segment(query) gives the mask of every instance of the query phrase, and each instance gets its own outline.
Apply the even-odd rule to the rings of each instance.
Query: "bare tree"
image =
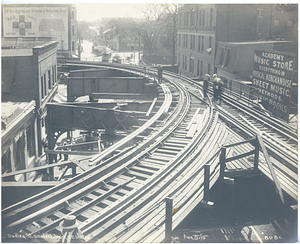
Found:
[[[140,26],[139,32],[142,38],[144,43],[144,47],[148,54],[152,54],[155,50],[157,42],[165,25],[164,17],[165,13],[165,9],[162,4],[147,4],[146,8],[142,9],[140,9],[143,13],[145,17],[145,20]]]
[[[178,23],[178,11],[181,6],[181,4],[162,4],[163,7],[168,14],[166,32],[167,36],[166,34],[167,39],[165,40],[164,44],[166,48],[171,49],[172,53],[172,65],[176,64],[175,63],[176,57],[176,47],[177,39],[178,27],[177,29]]]

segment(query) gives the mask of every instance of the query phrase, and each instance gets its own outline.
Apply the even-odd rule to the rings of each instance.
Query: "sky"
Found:
[[[39,0],[1,0],[1,4],[18,3],[55,3],[59,3],[66,4],[64,3],[74,4],[77,8],[77,20],[80,21],[84,20],[89,21],[93,21],[98,20],[102,18],[123,18],[127,17],[138,18],[143,18],[144,16],[141,10],[146,4],[151,3],[200,3],[198,4],[208,3],[208,1],[190,0],[182,0],[179,2],[172,0],[127,0],[120,2],[120,0],[50,0],[45,0],[42,2]],[[210,0],[209,3],[250,3],[243,0]],[[271,4],[272,3],[276,3],[284,2],[284,0],[272,0]],[[271,3],[266,0],[261,3]],[[258,3],[254,0],[251,3]],[[290,0],[293,2],[295,0]]]
[[[103,18],[123,18],[128,17],[137,18],[141,18],[144,16],[141,10],[139,10],[145,6],[145,4],[130,4],[112,3],[110,4],[75,4],[75,5],[77,9],[77,20],[80,21],[84,20],[88,21],[92,21]]]

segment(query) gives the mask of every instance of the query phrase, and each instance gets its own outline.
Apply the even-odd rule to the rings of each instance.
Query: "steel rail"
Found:
[[[48,191],[47,195],[49,193]],[[82,180],[83,180],[83,179],[82,178]]]
[[[57,191],[61,191],[62,193],[64,187],[73,184],[77,184],[73,182],[87,178],[91,171],[86,171],[78,176],[62,184],[27,199],[18,203],[8,207],[3,210],[2,211],[4,222],[4,224],[8,217],[10,218],[20,212],[15,210],[21,205],[28,205],[28,207],[22,207],[21,210],[26,212],[26,214],[33,213],[37,214],[36,207],[37,207],[34,203],[41,205],[40,199],[46,198],[49,199],[49,197],[47,197]],[[167,105],[169,104],[168,99],[171,99],[171,94],[167,90],[165,86],[162,87],[165,92],[165,99],[163,104],[157,113],[146,123],[140,128],[139,128],[138,132],[134,131],[130,136],[130,139],[142,132],[155,122],[165,111]],[[125,137],[121,142],[115,144],[115,146],[108,148],[107,152],[103,151],[96,160],[99,161],[126,143],[129,139]],[[93,172],[97,171],[98,168],[93,168]],[[35,205],[34,211],[31,204]],[[46,206],[49,206],[49,202],[47,202]],[[71,188],[67,190],[72,191]],[[42,210],[44,206],[41,206]],[[56,200],[54,200],[55,205]],[[32,209],[30,212],[29,209]],[[105,171],[107,172],[107,168]]]

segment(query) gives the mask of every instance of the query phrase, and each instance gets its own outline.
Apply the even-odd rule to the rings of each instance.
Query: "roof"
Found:
[[[52,37],[22,37],[24,38],[18,37],[2,37],[1,40],[1,55],[2,57],[23,56],[32,56],[33,54],[33,48],[42,48],[52,44],[57,43]]]
[[[1,118],[2,124],[4,123],[6,127],[9,124],[22,113],[26,111],[28,107],[28,106],[33,105],[34,107],[35,103],[31,102],[30,103],[26,102],[2,102],[1,105]]]

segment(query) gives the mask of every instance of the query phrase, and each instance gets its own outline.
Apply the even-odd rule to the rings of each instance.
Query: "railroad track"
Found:
[[[211,174],[210,184],[213,185],[219,177],[219,157],[220,148],[224,145],[237,142],[255,135],[259,126],[249,126],[249,118],[242,117],[240,112],[236,115],[228,110],[235,106],[233,102],[225,101],[231,107],[227,109],[212,104],[210,99],[203,100],[201,88],[190,80],[167,72],[164,76],[165,82],[161,87],[159,98],[165,97],[160,108],[169,113],[160,120],[161,115],[157,115],[155,128],[150,134],[146,134],[143,142],[125,153],[106,159],[106,154],[93,158],[95,167],[55,187],[7,208],[2,211],[4,234],[12,235],[16,233],[42,242],[46,241],[51,242],[56,241],[52,238],[61,235],[59,225],[66,215],[75,215],[79,223],[79,228],[87,242],[160,242],[164,240],[164,232],[165,210],[164,200],[166,196],[172,197],[174,205],[178,207],[178,213],[173,216],[174,229],[203,198],[204,191],[203,184],[203,170],[205,164],[210,164]],[[285,168],[281,166],[282,162],[275,158],[277,167],[276,172],[283,181],[289,176],[294,186],[293,190],[288,184],[282,188],[294,197],[294,190],[297,184],[294,179],[296,165],[291,166],[291,158],[284,158]],[[270,175],[266,165],[262,162],[258,168],[266,175]],[[244,164],[236,167],[252,167],[253,163],[246,160]],[[251,149],[251,145],[236,149],[242,151]],[[293,137],[290,133],[291,129],[287,128],[283,134]],[[114,68],[126,70],[122,65]],[[233,155],[238,152],[229,151],[228,155]],[[236,134],[236,130],[244,132],[240,135]],[[141,135],[144,130],[131,136]],[[141,70],[137,68],[135,72],[142,74]],[[272,150],[276,149],[279,144],[275,145]],[[233,128],[228,130],[228,125]]]
[[[69,180],[49,190],[2,210],[4,224],[7,234],[19,233],[31,237],[39,237],[44,233],[55,235],[59,235],[59,224],[66,215],[75,215],[81,223],[80,229],[86,237],[94,239],[102,235],[98,227],[105,228],[104,224],[117,214],[124,214],[122,210],[135,205],[138,209],[149,202],[140,197],[147,195],[151,189],[161,182],[175,170],[182,173],[183,170],[176,169],[189,154],[193,150],[196,138],[193,134],[198,134],[208,128],[214,114],[205,104],[201,104],[197,99],[191,99],[186,91],[174,83],[168,85],[172,89],[176,88],[180,94],[172,113],[164,123],[164,126],[153,135],[149,135],[147,140],[139,146],[140,150],[131,151],[113,160],[102,161],[97,157],[96,167]],[[114,225],[122,223],[127,218],[123,216],[114,221]],[[171,94],[166,85],[162,84],[165,97]],[[137,205],[137,198],[144,202]],[[107,226],[103,232],[107,232],[111,227]],[[170,105],[170,97],[166,103]],[[197,119],[198,123],[191,121]],[[137,208],[131,211],[137,212]],[[45,241],[52,241],[46,238]],[[164,111],[168,109],[163,107]]]

